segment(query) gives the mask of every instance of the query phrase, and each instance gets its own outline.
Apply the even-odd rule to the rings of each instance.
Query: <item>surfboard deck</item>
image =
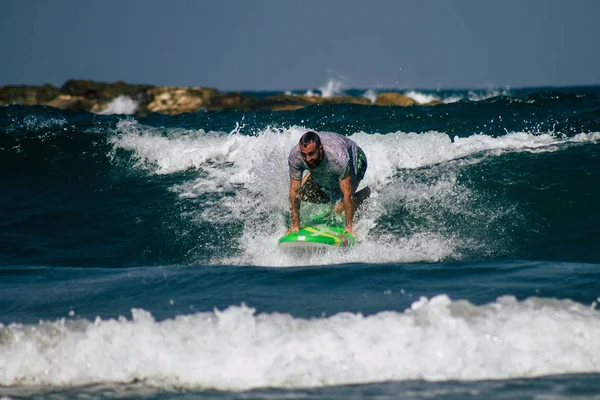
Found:
[[[356,242],[356,238],[350,234],[344,233],[343,220],[344,218],[334,214],[327,210],[312,217],[310,224],[302,225],[299,232],[293,232],[283,236],[279,240],[278,247],[283,248],[319,248],[348,247],[353,246]]]
[[[278,246],[281,248],[319,248],[342,247],[349,247],[355,244],[356,240],[354,236],[343,232],[345,228],[337,226],[315,225],[303,225],[298,232],[293,232],[283,236],[279,239]]]

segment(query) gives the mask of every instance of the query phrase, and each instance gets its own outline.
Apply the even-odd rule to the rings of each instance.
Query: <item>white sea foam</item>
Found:
[[[113,99],[99,114],[126,114],[130,115],[135,113],[138,107],[138,103],[128,96],[122,95]]]
[[[427,94],[419,92],[412,90],[414,91],[409,91],[405,93],[406,96],[411,98],[420,104],[425,104],[434,101],[442,101],[442,99],[436,96],[431,94]]]
[[[93,384],[142,382],[147,386],[191,389],[246,390],[262,387],[287,388],[357,384],[395,380],[464,381],[534,377],[570,373],[599,373],[600,335],[600,312],[569,300],[531,298],[521,302],[507,295],[492,303],[480,306],[439,295],[430,299],[421,298],[403,312],[387,311],[368,316],[346,312],[326,318],[303,319],[280,313],[258,314],[247,306],[232,306],[222,311],[196,313],[158,322],[146,311],[134,308],[131,319],[62,320],[25,326],[20,324],[0,326],[0,386],[72,386]],[[400,291],[393,287],[386,292],[391,296],[401,296]]]
[[[319,88],[322,94],[322,97],[327,97],[338,96],[343,94],[343,89],[344,85],[342,80],[338,79],[330,78],[325,85]]]
[[[223,257],[217,254],[211,262],[219,264],[285,266],[355,262],[393,262],[436,261],[456,255],[456,249],[468,242],[475,247],[486,244],[472,242],[474,238],[462,237],[434,228],[413,230],[407,235],[395,235],[391,232],[375,234],[379,219],[400,205],[407,210],[431,219],[431,207],[456,215],[474,215],[470,190],[458,181],[457,176],[462,166],[507,152],[541,152],[556,151],[569,143],[600,140],[600,134],[581,134],[569,139],[558,138],[550,134],[511,133],[497,138],[481,135],[452,139],[444,133],[432,132],[419,134],[398,132],[385,134],[359,132],[350,136],[367,154],[369,167],[362,185],[372,188],[372,196],[357,222],[355,229],[361,241],[354,249],[300,257],[280,251],[264,251],[274,247],[277,240],[286,230],[288,207],[288,186],[287,155],[306,129],[298,126],[283,130],[267,129],[254,136],[232,133],[195,131],[172,129],[167,134],[129,119],[118,122],[119,135],[112,138],[115,148],[130,150],[138,161],[137,166],[158,174],[169,174],[193,168],[197,170],[197,178],[174,185],[171,189],[182,198],[192,199],[208,194],[216,196],[211,203],[204,203],[197,214],[185,214],[191,221],[208,221],[216,223],[243,223],[243,233],[237,238],[239,253],[234,256]],[[432,168],[425,180],[404,179],[401,170]],[[300,213],[304,219],[316,208],[305,203]],[[477,215],[480,220],[492,219],[493,215]],[[429,226],[435,227],[435,220]]]
[[[483,91],[476,91],[472,90],[468,92],[467,98],[472,101],[479,101],[488,99],[493,97],[502,96],[510,96],[510,87],[500,88],[495,88],[493,87]]]
[[[377,97],[377,93],[375,89],[369,89],[361,96],[368,99],[372,102],[370,103],[374,103]]]
[[[311,89],[307,90],[305,94],[307,96],[320,96],[325,98],[330,97],[343,95],[344,94],[343,90],[344,86],[343,80],[340,78],[329,78],[327,82],[322,86],[318,88],[318,92],[314,91]]]
[[[425,93],[414,90],[409,91],[405,93],[406,96],[412,98],[420,104],[425,104],[434,101],[440,101],[446,104],[457,102],[461,100],[480,101],[499,96],[510,96],[510,87],[504,88],[492,88],[481,90],[471,90],[463,94],[456,94],[443,96],[430,93]]]

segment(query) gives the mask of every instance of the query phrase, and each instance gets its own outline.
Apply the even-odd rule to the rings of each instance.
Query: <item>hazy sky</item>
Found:
[[[228,0],[200,1],[110,0],[96,1],[74,0],[0,0],[0,85],[49,83],[59,86],[70,78],[168,85],[216,87],[221,90],[262,90],[319,88],[330,78],[340,79],[347,88],[477,88],[491,86],[509,87],[600,84],[600,0],[439,0],[391,1],[333,0]]]

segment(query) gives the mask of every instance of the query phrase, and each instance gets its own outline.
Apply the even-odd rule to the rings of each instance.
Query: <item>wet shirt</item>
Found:
[[[324,158],[316,168],[312,169],[305,163],[301,155],[298,143],[291,151],[288,158],[290,178],[298,181],[302,179],[302,175],[305,170],[310,171],[312,178],[322,187],[331,191],[339,191],[339,181],[349,174],[352,176],[352,182],[354,185],[357,174],[357,144],[347,137],[331,132],[317,132],[324,150]]]

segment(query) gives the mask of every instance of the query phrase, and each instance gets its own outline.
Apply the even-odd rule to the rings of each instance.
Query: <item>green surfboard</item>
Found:
[[[281,248],[319,248],[342,247],[349,247],[356,244],[356,238],[350,234],[344,233],[344,222],[339,217],[334,215],[329,211],[325,211],[311,218],[311,223],[301,226],[299,232],[293,232],[283,236],[279,239],[278,246]]]

